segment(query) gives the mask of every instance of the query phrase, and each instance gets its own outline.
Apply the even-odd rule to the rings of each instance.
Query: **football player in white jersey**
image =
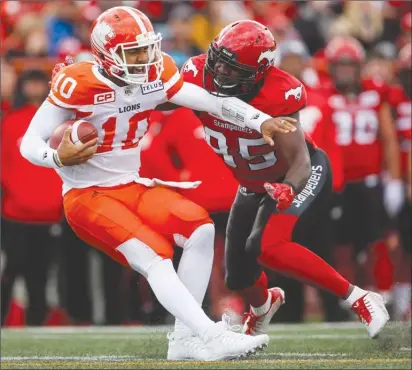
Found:
[[[168,359],[218,360],[244,356],[267,344],[269,339],[267,335],[252,337],[232,332],[224,322],[215,323],[200,309],[209,281],[213,257],[214,227],[206,211],[167,187],[194,187],[196,183],[170,183],[139,177],[141,140],[147,129],[147,121],[152,110],[166,102],[200,111],[206,111],[234,124],[259,131],[267,142],[273,145],[272,136],[277,132],[287,132],[294,129],[287,119],[272,118],[236,98],[213,96],[203,89],[189,83],[184,83],[174,62],[168,55],[160,52],[161,35],[154,32],[151,22],[142,12],[130,7],[120,6],[105,11],[94,22],[91,33],[91,45],[96,62],[81,62],[65,67],[54,76],[49,96],[37,112],[21,143],[21,154],[34,164],[56,169],[63,181],[64,207],[67,220],[77,235],[90,245],[106,253],[115,260],[137,271],[146,277],[158,300],[176,319],[175,330],[169,337]],[[69,119],[85,119],[93,124],[98,132],[98,138],[81,145],[74,145],[70,140],[72,129],[67,129],[57,150],[51,148],[47,141],[56,127]],[[174,243],[184,250],[177,274],[171,262]]]

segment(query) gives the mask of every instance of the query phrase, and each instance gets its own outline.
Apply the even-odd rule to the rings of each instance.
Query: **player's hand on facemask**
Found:
[[[277,202],[277,210],[282,211],[288,209],[291,205],[294,199],[296,194],[293,188],[289,184],[283,183],[275,183],[273,184],[269,183],[265,183],[264,186],[265,189],[271,198]]]
[[[289,117],[274,117],[276,118],[271,118],[267,120],[262,123],[261,128],[262,135],[266,143],[271,146],[274,146],[273,136],[280,133],[287,133],[296,131],[296,128],[294,124],[296,124],[297,120],[293,118]]]

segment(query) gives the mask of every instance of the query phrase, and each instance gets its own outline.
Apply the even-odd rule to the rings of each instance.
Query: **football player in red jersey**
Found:
[[[342,194],[342,216],[339,220],[337,239],[340,246],[354,246],[358,260],[371,250],[375,256],[374,276],[376,288],[381,291],[389,293],[392,283],[393,268],[389,259],[386,245],[383,240],[388,221],[385,212],[392,218],[400,211],[403,200],[403,186],[400,175],[399,151],[390,108],[387,102],[387,88],[380,80],[361,79],[361,71],[365,58],[363,47],[356,39],[349,37],[332,39],[326,47],[325,52],[331,75],[331,86],[327,89],[329,106],[332,111],[332,119],[337,131],[337,141],[342,149],[345,188]],[[383,170],[388,172],[388,180],[383,188],[380,177]],[[361,264],[358,268],[363,269]]]
[[[352,285],[322,259],[301,245],[301,231],[316,222],[316,216],[327,200],[331,189],[332,177],[328,158],[303,131],[299,123],[299,111],[305,107],[307,102],[306,90],[300,81],[273,66],[276,52],[276,42],[268,29],[259,23],[246,20],[232,23],[223,29],[211,44],[206,55],[190,58],[183,67],[184,80],[204,87],[212,94],[223,96],[236,96],[275,118],[289,116],[296,119],[296,130],[286,135],[280,134],[274,137],[274,147],[267,145],[253,132],[245,127],[240,128],[208,114],[198,114],[204,125],[207,141],[222,158],[241,184],[232,208],[227,230],[226,253],[226,283],[230,289],[240,292],[252,306],[246,317],[244,331],[253,335],[267,331],[270,320],[284,299],[283,292],[277,288],[268,290],[266,276],[262,270],[262,266],[313,284],[332,292],[349,303],[365,325],[371,338],[380,332],[389,318],[381,296]]]
[[[402,260],[403,264],[399,270],[408,272],[404,277],[402,272],[395,280],[398,282],[394,288],[395,304],[395,316],[399,319],[407,320],[410,319],[410,302],[411,298],[410,271],[410,254],[412,247],[412,238],[410,226],[410,222],[412,214],[412,192],[411,143],[412,137],[411,116],[412,78],[411,80],[412,57],[412,47],[410,43],[402,48],[399,54],[398,65],[398,71],[399,83],[390,87],[388,94],[388,99],[395,117],[401,156],[401,164],[402,176],[406,189],[406,197],[404,205],[398,217],[398,224],[401,243],[407,253]]]

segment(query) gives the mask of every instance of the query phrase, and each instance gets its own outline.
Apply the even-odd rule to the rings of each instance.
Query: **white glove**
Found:
[[[383,198],[384,206],[388,214],[391,218],[395,217],[401,209],[404,202],[404,185],[402,180],[398,179],[390,179],[384,186],[384,191]]]

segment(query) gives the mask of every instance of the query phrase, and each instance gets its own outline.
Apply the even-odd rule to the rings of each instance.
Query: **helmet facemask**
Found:
[[[150,32],[136,36],[136,42],[120,43],[114,48],[110,49],[110,53],[114,63],[110,68],[110,74],[115,77],[129,84],[140,85],[159,80],[162,72],[163,72],[163,57],[161,51],[161,35],[153,32]],[[147,47],[148,59],[147,63],[135,64],[128,64],[126,61],[126,55],[125,51]]]
[[[231,52],[225,48],[222,47],[218,49],[213,44],[209,47],[204,72],[204,88],[210,93],[218,96],[222,95],[231,96],[241,96],[250,94],[256,86],[258,72],[255,68],[236,62],[236,56]]]

